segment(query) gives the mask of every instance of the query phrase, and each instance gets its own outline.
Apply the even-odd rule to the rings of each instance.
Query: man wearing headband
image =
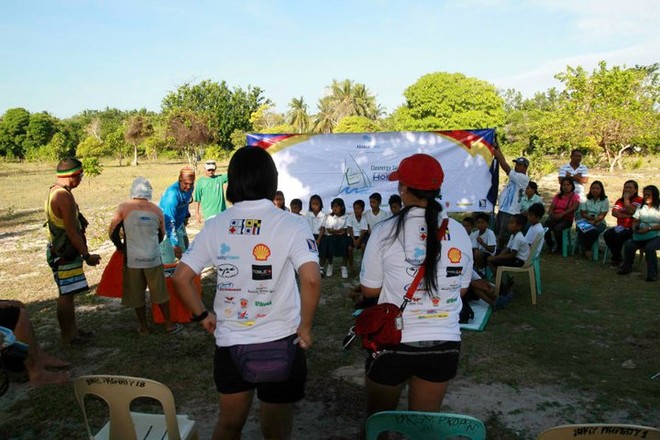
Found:
[[[185,229],[185,225],[190,216],[189,209],[189,205],[191,202],[195,179],[195,170],[187,165],[180,170],[178,182],[176,182],[167,188],[160,200],[159,205],[163,212],[165,221],[165,232],[174,250],[174,254],[176,258],[181,258],[182,253],[186,250],[188,237]]]
[[[57,183],[50,188],[45,208],[49,233],[49,241],[47,249],[47,261],[52,270],[59,292],[57,303],[57,316],[61,332],[62,341],[69,344],[84,343],[92,334],[81,330],[77,327],[74,303],[74,295],[89,290],[83,270],[83,259],[90,267],[99,264],[101,257],[96,254],[90,254],[86,243],[85,232],[87,222],[80,212],[71,191],[79,185],[83,177],[83,170],[82,163],[74,158],[68,158],[59,162],[57,169]]]
[[[226,187],[228,180],[226,174],[216,174],[216,162],[212,160],[205,161],[205,176],[200,178],[196,183],[193,197],[196,204],[195,211],[198,224],[215,216],[226,209],[225,194]]]
[[[124,253],[122,305],[135,309],[139,323],[138,334],[145,335],[149,333],[146,315],[145,292],[148,285],[151,302],[158,305],[165,319],[167,333],[175,333],[182,329],[181,324],[174,324],[170,321],[169,306],[169,296],[166,285],[164,271],[160,253],[160,243],[165,235],[163,212],[158,206],[150,201],[152,197],[152,186],[145,177],[137,177],[132,184],[130,192],[131,199],[120,204],[115,212],[109,227],[110,238],[119,250]],[[124,231],[124,244],[120,238],[120,229]]]

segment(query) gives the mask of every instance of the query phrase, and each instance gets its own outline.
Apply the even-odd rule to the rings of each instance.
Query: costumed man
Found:
[[[508,164],[504,156],[499,148],[495,148],[493,152],[502,170],[506,173],[509,178],[508,182],[500,194],[498,202],[498,211],[496,221],[497,249],[504,249],[511,235],[507,228],[509,221],[513,215],[520,214],[520,201],[530,180],[527,174],[527,170],[530,164],[529,160],[524,157],[519,157],[513,160],[515,164],[513,168]]]
[[[212,160],[205,161],[205,176],[201,177],[196,183],[194,190],[193,198],[196,203],[195,213],[197,222],[201,223],[218,214],[226,209],[225,193],[228,180],[226,174],[216,174],[216,162]]]
[[[62,342],[66,344],[77,344],[87,342],[92,334],[79,329],[76,322],[74,302],[74,295],[90,290],[83,269],[83,261],[93,267],[100,263],[101,257],[96,254],[90,254],[86,243],[85,232],[88,222],[80,213],[72,193],[73,189],[79,186],[83,177],[83,170],[82,163],[74,158],[68,158],[59,162],[57,166],[57,183],[50,187],[45,207],[49,236],[47,250],[47,261],[53,272],[54,279],[59,291],[59,296],[57,302],[57,316],[61,332]]]
[[[189,204],[191,203],[195,180],[195,170],[187,165],[180,170],[178,181],[167,188],[160,200],[159,205],[163,212],[165,221],[165,233],[173,248],[175,258],[180,259],[182,254],[187,248],[188,239],[185,227],[190,216],[189,209]]]
[[[158,206],[150,201],[152,197],[152,186],[145,177],[137,177],[132,183],[130,193],[131,199],[120,204],[114,214],[109,227],[109,236],[119,251],[124,253],[122,296],[122,305],[135,309],[139,323],[138,334],[145,335],[149,333],[146,314],[145,291],[148,285],[152,303],[157,304],[165,319],[166,331],[171,334],[182,330],[182,325],[171,323],[169,309],[169,295],[166,285],[164,270],[160,253],[160,243],[165,235],[163,212]],[[124,243],[121,240],[121,232],[123,228]]]

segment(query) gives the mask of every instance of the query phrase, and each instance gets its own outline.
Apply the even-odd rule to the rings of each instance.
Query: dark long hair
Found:
[[[278,174],[275,164],[270,154],[261,148],[257,147],[242,147],[236,151],[229,162],[228,169],[228,184],[226,192],[226,197],[230,202],[235,203],[248,200],[273,199],[277,190]]]
[[[631,201],[636,197],[638,196],[638,192],[639,188],[638,183],[634,180],[626,180],[628,181],[624,182],[624,186],[629,183],[633,185],[635,189],[635,193],[630,195],[629,196],[629,197]],[[622,195],[620,199],[618,200],[621,200],[623,203],[623,192],[622,190]]]
[[[591,187],[595,185],[596,185],[600,186],[601,190],[601,194],[599,200],[604,200],[608,197],[607,196],[605,192],[605,189],[602,182],[598,180],[595,181],[591,183],[589,192],[587,195],[587,199],[591,200],[592,199],[594,198],[592,194],[591,193]]]
[[[570,192],[574,193],[575,191],[575,184],[570,178],[566,177],[563,177],[560,182],[560,186],[558,194],[559,197],[563,197],[562,186],[564,182],[564,181],[568,181],[570,184],[572,188],[572,191]]]
[[[654,185],[648,185],[643,188],[643,191],[650,191],[651,193],[651,206],[656,209],[660,209],[660,193],[658,187]]]
[[[426,253],[423,265],[425,267],[424,284],[430,293],[437,292],[437,269],[438,259],[441,249],[441,242],[438,237],[438,219],[439,215],[442,211],[442,207],[436,199],[439,197],[439,190],[419,190],[407,187],[407,190],[416,197],[427,201],[427,205],[425,209],[425,220],[427,228],[426,241]],[[394,234],[394,238],[398,237],[404,228],[408,213],[413,206],[406,206],[400,212],[398,216],[392,218],[391,221],[396,221],[396,226]]]

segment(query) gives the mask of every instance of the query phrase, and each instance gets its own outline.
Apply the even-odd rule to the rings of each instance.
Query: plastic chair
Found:
[[[563,425],[550,428],[538,435],[537,440],[565,440],[578,438],[581,440],[629,440],[635,439],[656,440],[660,440],[660,430],[652,427],[626,424],[572,424],[570,425]]]
[[[576,247],[573,242],[572,227],[562,229],[562,257],[566,257],[569,255],[574,253]]]
[[[189,419],[187,415],[177,415],[172,393],[167,386],[149,379],[125,376],[105,375],[88,375],[78,377],[74,382],[74,390],[79,404],[82,409],[89,439],[133,440],[142,439],[159,439],[181,440],[198,439],[198,435],[194,421]],[[97,396],[104,400],[109,407],[110,419],[96,435],[92,434],[89,424],[84,399],[89,394]],[[153,414],[134,412],[130,411],[130,403],[138,397],[148,397],[159,401],[163,410],[163,414]]]
[[[540,265],[540,256],[544,241],[543,236],[539,236],[532,244],[530,250],[530,254],[527,260],[522,267],[503,266],[499,266],[496,271],[495,290],[495,297],[499,296],[501,283],[502,274],[505,272],[511,272],[515,273],[524,272],[528,273],[529,277],[532,304],[535,305],[537,300],[537,295],[541,295],[542,291]],[[544,229],[547,233],[547,228]]]
[[[437,440],[452,438],[464,438],[476,440],[486,440],[486,430],[482,421],[470,416],[457,414],[410,411],[384,411],[371,415],[366,422],[366,440],[376,440],[379,434],[386,431],[393,431],[401,433],[411,439],[420,440],[432,439]]]

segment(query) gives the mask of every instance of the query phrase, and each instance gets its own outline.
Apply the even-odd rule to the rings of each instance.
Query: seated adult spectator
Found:
[[[581,163],[583,155],[582,151],[578,149],[572,150],[569,163],[561,167],[558,174],[558,180],[561,185],[562,179],[567,178],[571,180],[575,187],[575,192],[580,198],[580,202],[584,202],[586,198],[584,186],[588,181],[588,169],[585,165]]]
[[[520,201],[520,213],[527,216],[527,212],[530,206],[534,204],[543,204],[543,200],[538,191],[538,186],[536,182],[530,181],[526,188],[524,193]]]
[[[572,179],[567,178],[563,178],[560,187],[560,192],[555,195],[548,210],[549,217],[546,221],[545,224],[549,229],[545,235],[546,242],[551,252],[561,253],[562,247],[562,236],[563,230],[571,227],[574,219],[575,213],[579,207],[579,197],[575,192],[575,186]]]
[[[576,222],[578,242],[583,250],[585,258],[592,259],[592,246],[598,239],[600,234],[605,231],[606,225],[605,218],[609,210],[609,201],[606,195],[605,190],[601,181],[596,180],[590,185],[590,189],[585,202],[581,203],[580,208],[580,217]]]
[[[638,183],[634,180],[629,180],[624,183],[622,197],[618,199],[615,203],[611,213],[617,220],[617,226],[606,230],[603,235],[606,244],[612,255],[611,260],[611,265],[618,268],[622,262],[622,249],[625,242],[632,238],[633,232],[633,215],[638,208],[643,204],[643,199],[638,194]]]
[[[35,387],[44,385],[64,383],[70,381],[70,373],[49,371],[49,368],[57,369],[66,368],[70,368],[71,364],[54,356],[47,354],[41,347],[37,340],[35,332],[26,310],[24,304],[18,301],[6,300],[0,300],[0,326],[7,328],[13,331],[14,335],[18,341],[25,343],[29,346],[28,353],[24,363],[25,368],[27,371],[30,384]]]
[[[633,216],[633,235],[632,240],[628,240],[624,246],[624,261],[622,266],[618,273],[622,275],[629,274],[632,270],[632,265],[636,250],[643,249],[646,258],[647,270],[646,281],[652,282],[657,280],[657,257],[656,252],[660,247],[660,196],[658,188],[654,185],[644,186],[643,193],[644,204],[637,210]]]
[[[476,228],[470,235],[472,243],[474,265],[476,269],[484,269],[486,265],[486,261],[489,256],[495,254],[497,241],[494,231],[488,228],[490,218],[488,214],[480,212],[476,214],[475,219]]]

